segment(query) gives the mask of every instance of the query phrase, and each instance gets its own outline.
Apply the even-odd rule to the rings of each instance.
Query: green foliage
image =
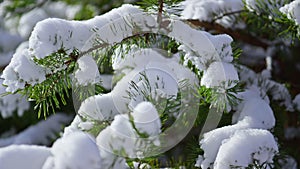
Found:
[[[287,16],[279,11],[279,6],[276,1],[272,1],[272,0],[266,2],[264,1],[257,1],[259,0],[255,1],[257,2],[256,9],[249,9],[245,7],[245,11],[241,12],[240,16],[245,23],[246,23],[247,27],[246,31],[256,37],[259,37],[264,39],[273,40],[278,39],[278,36],[286,39],[291,38],[294,40],[300,36],[296,34],[298,33],[299,27],[294,21],[287,18]],[[271,7],[268,6],[271,5]],[[286,3],[288,2],[287,0]]]
[[[35,58],[34,61],[38,64],[46,68],[50,73],[46,75],[46,80],[41,83],[33,85],[27,84],[24,90],[18,91],[27,96],[30,101],[35,101],[35,105],[34,109],[38,111],[38,116],[39,118],[42,114],[45,118],[51,111],[55,114],[55,109],[60,109],[62,104],[67,106],[67,101],[66,99],[70,97],[70,90],[72,86],[71,80],[69,75],[73,72],[75,67],[78,53],[78,50],[73,50],[68,56],[64,49],[59,49],[58,51],[44,58],[40,59]]]
[[[159,7],[160,2],[163,2],[163,5],[167,6],[171,6],[176,5],[181,2],[185,0],[142,0],[135,3],[140,6],[142,8],[146,10],[153,9],[158,9]]]
[[[237,97],[237,93],[242,91],[243,90],[241,86],[238,82],[229,81],[228,84],[228,86],[230,86],[234,83],[238,84],[233,87],[226,89],[225,84],[226,83],[221,83],[224,85],[222,86],[210,88],[207,88],[204,86],[199,87],[197,97],[199,97],[202,102],[201,101],[200,105],[210,104],[211,107],[217,108],[217,111],[220,112],[227,112],[227,110],[228,106],[233,107],[239,104],[241,100]]]

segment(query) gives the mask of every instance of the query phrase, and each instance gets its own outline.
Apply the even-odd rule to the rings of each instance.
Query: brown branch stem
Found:
[[[272,44],[269,44],[249,34],[242,32],[240,31],[242,30],[234,30],[223,27],[223,26],[216,23],[204,21],[194,20],[188,20],[186,21],[197,27],[201,27],[206,29],[207,30],[213,30],[217,32],[218,33],[223,33],[227,34],[231,36],[236,40],[239,40],[252,45],[262,47],[262,48],[267,49]]]
[[[158,0],[159,7],[158,11],[157,22],[160,24],[162,20],[163,6],[164,1],[162,0]]]
[[[223,17],[232,15],[239,14],[243,12],[247,12],[247,10],[237,10],[239,11],[234,11],[222,14],[222,15],[216,17],[211,21],[214,22],[215,22],[215,21],[223,18]]]

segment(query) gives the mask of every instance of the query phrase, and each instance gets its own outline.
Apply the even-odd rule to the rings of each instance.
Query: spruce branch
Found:
[[[224,33],[229,35],[233,37],[234,39],[243,41],[244,42],[252,45],[261,47],[265,49],[266,49],[270,46],[271,46],[270,44],[253,36],[249,34],[244,33],[240,30],[234,30],[227,28],[226,28],[219,24],[211,22],[210,22],[190,19],[186,21],[197,27],[201,27],[206,29],[207,30],[213,30],[217,32],[218,33]]]
[[[162,22],[162,18],[163,6],[164,1],[162,0],[158,0],[159,7],[157,17],[157,22],[160,24]]]
[[[239,11],[234,11],[226,13],[225,13],[214,18],[213,19],[212,21],[213,23],[218,20],[224,18],[222,17],[229,16],[239,14],[240,14],[247,11],[248,10],[237,10]]]
[[[46,4],[49,0],[44,0],[36,2],[32,1],[14,1],[12,5],[11,6],[7,6],[5,10],[6,10],[9,17],[16,15],[21,15],[30,11],[34,10],[35,8],[39,8]]]

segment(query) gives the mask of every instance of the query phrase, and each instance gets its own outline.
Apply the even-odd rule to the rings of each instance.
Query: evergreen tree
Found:
[[[4,1],[0,3],[0,68],[1,72],[0,103],[0,168],[60,169],[65,168],[200,168],[204,169],[211,168],[219,169],[230,168],[296,168],[299,161],[299,146],[295,148],[290,139],[299,139],[299,116],[300,108],[299,81],[296,77],[299,70],[298,58],[300,33],[300,1],[278,0],[157,0],[132,1],[130,5],[125,1],[45,1],[28,0],[24,1]]]

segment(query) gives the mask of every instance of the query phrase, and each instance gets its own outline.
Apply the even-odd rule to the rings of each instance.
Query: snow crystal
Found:
[[[3,169],[41,169],[45,161],[51,154],[50,149],[46,147],[29,145],[12,145],[4,148],[0,148],[0,168]]]
[[[280,11],[285,14],[286,14],[288,18],[293,20],[297,23],[296,24],[300,25],[300,0],[295,0],[291,2],[292,3],[287,4],[280,8]]]
[[[234,82],[239,80],[237,72],[233,65],[229,63],[223,62],[212,62],[206,71],[205,70],[203,76],[201,79],[201,85],[205,86],[209,88],[216,87],[225,87],[225,89],[231,88],[235,86],[236,82]]]
[[[232,167],[246,167],[250,164],[253,164],[253,160],[255,160],[261,165],[265,163],[271,163],[274,156],[278,151],[278,147],[274,137],[270,132],[266,130],[256,129],[248,129],[242,130],[236,132],[230,139],[224,140],[218,152],[218,154],[214,163],[214,169],[229,169]]]
[[[86,133],[80,132],[75,132],[67,136],[58,139],[53,145],[51,149],[52,156],[48,157],[42,169],[65,169],[69,168],[84,169],[88,168],[91,169],[97,169],[101,168],[101,160],[99,151],[97,146],[95,143],[94,138],[90,136]]]

